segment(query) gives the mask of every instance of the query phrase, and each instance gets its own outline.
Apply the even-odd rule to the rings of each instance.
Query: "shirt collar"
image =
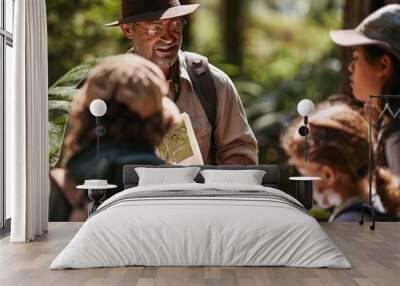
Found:
[[[358,203],[362,203],[364,202],[362,198],[357,196],[349,199],[345,201],[340,205],[335,207],[334,211],[333,212],[330,217],[329,221],[331,222],[343,211],[352,205]]]
[[[180,75],[181,79],[183,79],[187,81],[190,85],[191,87],[192,85],[192,83],[189,75],[187,69],[187,65],[184,52],[181,50],[179,50],[178,55],[179,63]]]

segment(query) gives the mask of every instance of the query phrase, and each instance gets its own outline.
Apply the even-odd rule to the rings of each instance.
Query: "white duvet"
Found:
[[[299,203],[288,195],[276,189],[251,185],[213,184],[178,184],[180,185],[144,186],[128,189],[110,198],[100,206],[98,212],[89,218],[72,240],[50,265],[50,269],[108,267],[135,265],[158,266],[278,266],[350,268],[350,264],[341,252],[322,229],[316,220],[299,209],[285,202]],[[196,191],[205,193],[209,190],[220,191],[262,191],[268,194],[282,196],[283,200],[248,197],[192,197],[188,196],[165,198],[120,199],[136,195],[140,192],[157,191],[164,192],[169,190]]]

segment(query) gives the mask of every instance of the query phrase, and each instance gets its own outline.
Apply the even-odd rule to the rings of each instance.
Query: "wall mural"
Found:
[[[369,202],[369,182],[371,178],[373,207],[378,220],[396,220],[400,211],[400,100],[395,96],[370,99],[369,95],[396,95],[400,93],[400,32],[398,6],[375,7],[372,3],[364,7],[368,14],[362,16],[353,1],[335,0],[312,1],[276,0],[231,1],[219,0],[180,1],[181,5],[171,7],[170,14],[157,13],[164,0],[157,4],[140,1],[124,1],[123,10],[120,1],[105,0],[72,2],[65,0],[54,0],[47,3],[49,52],[49,103],[50,221],[83,221],[87,219],[89,205],[95,200],[95,205],[122,190],[122,167],[127,164],[235,165],[278,164],[281,169],[281,189],[293,196],[300,177],[312,177],[313,200],[310,213],[321,221],[358,221],[365,203]],[[313,102],[312,106],[298,104],[303,98]],[[371,206],[364,209],[367,220],[372,215]],[[380,41],[369,38],[372,33],[379,33]],[[349,26],[358,30],[344,31],[339,29]],[[348,22],[357,13],[358,23]],[[384,26],[395,33],[376,28]],[[360,6],[374,1],[364,1]],[[373,12],[376,17],[366,17]]]

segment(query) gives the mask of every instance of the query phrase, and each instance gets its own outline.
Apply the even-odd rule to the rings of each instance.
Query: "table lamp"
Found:
[[[106,190],[111,188],[115,188],[115,185],[109,185],[106,180],[93,179],[89,180],[85,180],[84,184],[76,187],[79,189],[84,189],[88,190],[88,196],[91,202],[88,208],[88,214],[89,216],[96,211],[98,207],[104,199],[106,195]],[[107,109],[107,105],[103,100],[99,99],[94,99],[90,104],[89,108],[90,112],[96,119],[96,127],[95,131],[97,139],[97,143],[96,162],[98,167],[100,156],[100,137],[104,136],[106,131],[104,127],[100,124],[102,116],[106,113]]]
[[[91,114],[96,117],[96,127],[95,131],[97,138],[97,147],[96,160],[97,164],[99,162],[100,150],[100,137],[104,136],[106,131],[105,130],[104,126],[101,125],[100,122],[101,117],[105,114],[107,110],[107,106],[105,102],[103,100],[99,99],[94,99],[90,104],[90,108],[89,106],[90,112]]]
[[[308,125],[308,116],[314,112],[314,104],[311,100],[307,99],[304,99],[299,102],[297,106],[297,110],[300,115],[304,117],[304,125],[300,127],[298,131],[301,136],[305,137],[305,147],[304,154],[305,162],[307,162],[307,135],[308,135],[310,131],[307,125]]]

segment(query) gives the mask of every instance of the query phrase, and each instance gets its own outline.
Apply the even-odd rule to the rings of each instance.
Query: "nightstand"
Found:
[[[92,201],[88,207],[88,216],[89,216],[94,212],[95,212],[98,207],[103,201],[106,195],[107,190],[117,188],[117,185],[111,185],[106,182],[108,181],[102,180],[86,180],[84,185],[80,185],[76,187],[77,189],[82,190],[87,190],[89,199]]]
[[[322,179],[319,177],[305,177],[299,176],[297,177],[290,177],[289,180],[294,181],[295,181],[296,185],[296,187],[295,198],[299,201],[309,210],[312,208],[313,204],[313,181],[318,181]]]

